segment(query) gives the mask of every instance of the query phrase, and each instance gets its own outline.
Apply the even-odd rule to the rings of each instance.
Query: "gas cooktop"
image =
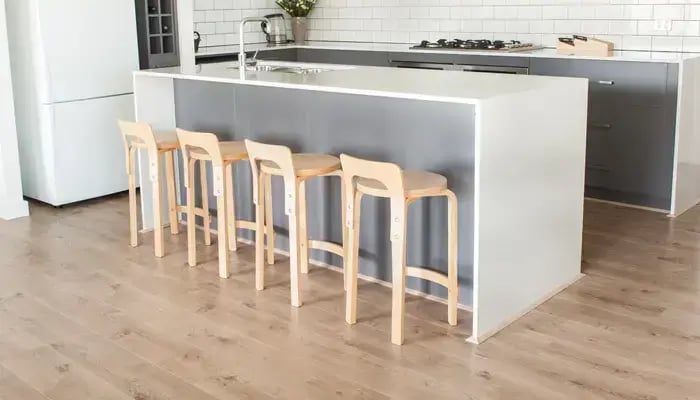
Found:
[[[424,40],[419,44],[412,46],[411,49],[451,50],[466,50],[508,52],[513,52],[534,50],[542,48],[529,43],[523,43],[514,40],[510,41],[494,40],[493,41],[484,39],[474,40],[470,39],[466,40],[454,39],[449,41],[446,39],[441,39],[434,42]]]

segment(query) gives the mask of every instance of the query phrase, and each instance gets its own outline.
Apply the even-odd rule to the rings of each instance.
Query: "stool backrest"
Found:
[[[176,131],[182,154],[184,174],[187,178],[189,175],[189,170],[191,163],[190,150],[194,148],[205,152],[211,157],[214,188],[214,194],[217,196],[223,193],[224,175],[224,162],[219,143],[218,137],[214,133],[194,132],[177,128]],[[185,187],[188,187],[188,179],[185,179]]]
[[[150,150],[153,149],[157,150],[157,146],[155,136],[151,126],[147,123],[117,120],[125,143],[129,147],[133,146],[143,148]]]
[[[356,182],[357,178],[363,178],[375,180],[385,186],[390,198],[392,219],[391,226],[391,240],[398,240],[403,231],[403,221],[405,217],[405,193],[402,169],[397,165],[392,163],[372,161],[353,157],[342,153],[340,157],[343,173],[343,180],[345,187],[345,192],[348,197],[346,217],[346,227],[352,228],[354,217],[354,201],[356,190]]]
[[[260,169],[259,162],[268,161],[275,163],[282,172],[282,176],[284,180],[285,192],[285,211],[287,215],[294,215],[296,206],[295,192],[296,178],[291,151],[288,147],[280,145],[274,145],[261,143],[246,139],[245,142],[251,167],[253,178],[253,196],[254,204],[258,205],[260,190],[259,185]]]
[[[122,135],[125,148],[127,174],[131,174],[130,153],[136,149],[143,149],[149,152],[149,160],[156,160],[158,153],[158,147],[152,127],[147,123],[118,120],[118,122]],[[157,171],[154,171],[155,165],[150,161],[150,172],[152,181],[157,179]]]

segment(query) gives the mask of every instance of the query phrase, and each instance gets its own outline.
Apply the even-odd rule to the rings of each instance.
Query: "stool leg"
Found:
[[[235,187],[233,171],[233,164],[229,163],[226,167],[225,185],[228,185],[226,198],[227,202],[227,211],[229,242],[229,251],[237,251],[237,231],[236,226],[235,203]]]
[[[457,311],[459,289],[458,276],[458,210],[457,212],[458,205],[456,195],[451,191],[447,191],[448,205],[448,285],[448,323],[453,326],[457,325]]]
[[[267,261],[269,265],[273,265],[275,262],[275,240],[274,227],[272,203],[272,184],[271,186],[272,176],[268,174],[264,174],[264,189],[265,197],[264,195],[265,207],[265,229],[267,240]]]
[[[403,209],[397,210],[392,207],[391,214],[392,224],[398,220],[400,225],[400,238],[391,237],[392,249],[392,328],[391,339],[393,344],[402,346],[404,339],[405,302],[406,268],[405,260],[406,258],[406,230],[407,217],[404,204]]]
[[[299,222],[298,220],[300,211],[299,202],[299,183],[294,181],[293,194],[293,210],[289,213],[290,263],[290,276],[291,304],[295,307],[301,307],[302,303],[300,291],[300,241]]]
[[[209,206],[208,189],[207,174],[206,165],[206,161],[199,160],[200,172],[201,189],[202,203],[202,207],[204,211],[203,223],[204,233],[204,241],[206,246],[210,246],[212,244],[211,237],[211,216]]]
[[[153,193],[154,223],[154,240],[155,256],[159,258],[164,257],[164,242],[162,222],[162,211],[160,177],[160,155],[156,154],[153,162],[156,174],[152,189]]]
[[[307,220],[306,199],[306,188],[305,181],[301,181],[299,184],[298,197],[299,211],[297,220],[299,224],[298,228],[299,232],[299,254],[300,272],[307,275],[309,271],[308,260],[309,256],[308,243]]]
[[[131,148],[129,148],[128,159],[129,164],[128,167],[129,175],[128,173],[129,185],[129,215],[130,237],[130,244],[133,248],[138,246],[138,236],[137,213],[136,183],[135,172],[135,149]]]
[[[348,266],[347,261],[348,253],[348,249],[347,245],[348,241],[348,230],[346,226],[345,216],[347,204],[346,190],[342,175],[340,176],[341,198],[341,223],[342,235],[343,257],[343,265],[344,289],[347,290],[348,288],[349,277],[348,276]],[[359,208],[357,211],[359,212]]]
[[[229,244],[228,237],[228,218],[229,214],[227,208],[229,200],[228,184],[224,183],[222,186],[222,192],[217,197],[217,218],[219,265],[219,278],[226,279],[230,277],[229,267],[229,253],[228,248]],[[220,170],[220,176],[224,176],[225,172]],[[219,166],[213,168],[223,168],[225,167],[220,166]]]
[[[177,212],[176,187],[174,169],[174,151],[165,152],[166,164],[166,180],[168,196],[169,218],[171,234],[175,235],[179,233],[178,217]]]
[[[195,183],[194,174],[195,160],[189,159],[184,161],[188,163],[188,176],[184,178],[187,179],[186,201],[187,217],[187,230],[188,252],[188,263],[191,267],[195,267],[197,265],[196,244],[195,207]]]
[[[267,194],[268,190],[267,186],[262,183],[265,178],[263,173],[260,173],[253,178],[258,180],[257,191],[258,189],[258,201],[255,207],[255,221],[256,225],[255,234],[255,259],[256,281],[256,290],[260,291],[264,289],[265,276],[264,261],[265,220],[264,215],[264,211],[268,199]],[[271,224],[271,220],[266,223]],[[268,240],[270,240],[270,236],[268,236]]]
[[[345,259],[345,264],[347,280],[346,289],[346,322],[349,324],[356,324],[357,298],[357,289],[359,250],[359,241],[361,206],[362,193],[355,192],[353,207],[353,214],[352,227],[347,228],[347,237],[348,241],[346,246]],[[344,216],[348,211],[347,208],[343,212]],[[342,225],[345,226],[345,219]]]

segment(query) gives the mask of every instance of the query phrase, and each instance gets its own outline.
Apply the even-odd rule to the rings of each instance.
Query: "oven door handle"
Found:
[[[526,67],[498,66],[476,65],[468,65],[458,64],[457,67],[463,71],[484,72],[506,73],[513,74],[528,74],[530,70]]]
[[[437,70],[451,70],[455,67],[453,64],[443,63],[418,62],[416,61],[406,61],[390,60],[389,63],[391,67],[402,68],[428,69]]]

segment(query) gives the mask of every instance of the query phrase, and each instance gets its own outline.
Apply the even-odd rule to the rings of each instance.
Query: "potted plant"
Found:
[[[285,11],[292,17],[292,32],[296,43],[301,44],[305,42],[307,30],[307,20],[306,18],[315,5],[317,0],[276,0],[276,4]]]

